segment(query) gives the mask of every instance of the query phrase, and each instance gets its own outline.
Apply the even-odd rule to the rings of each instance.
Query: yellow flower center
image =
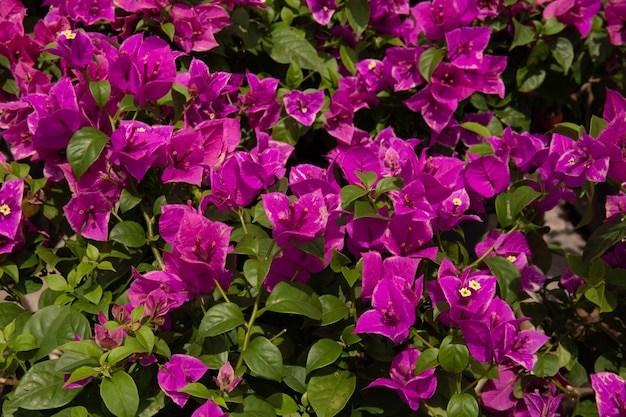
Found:
[[[143,127],[139,127],[138,129],[137,127],[137,132],[142,133],[146,132],[146,129]]]
[[[372,70],[376,67],[376,63],[375,61],[371,61],[368,65],[368,70]]]
[[[471,292],[469,288],[465,287],[459,290],[460,295],[463,297],[467,297],[471,296]]]
[[[470,280],[469,285],[470,288],[476,291],[480,289],[481,288],[481,284],[475,280]]]
[[[574,165],[576,161],[575,160],[573,157],[569,159],[568,162],[570,165]]]
[[[516,261],[517,260],[516,256],[512,255],[509,255],[506,259],[512,263]]]
[[[9,215],[11,212],[11,211],[10,207],[6,204],[2,204],[2,206],[0,206],[0,213],[5,216]]]
[[[75,38],[76,37],[76,33],[71,30],[68,29],[61,32],[61,35],[64,35],[66,39],[71,40]]]
[[[459,198],[454,198],[452,201],[455,206],[460,206],[462,204],[462,200]]]

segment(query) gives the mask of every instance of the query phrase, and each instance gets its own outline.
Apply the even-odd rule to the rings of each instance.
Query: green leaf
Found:
[[[329,294],[325,294],[319,297],[322,308],[321,326],[326,326],[337,322],[343,320],[347,318],[349,314],[349,310],[345,303],[335,296]]]
[[[507,191],[496,196],[495,204],[496,212],[496,216],[501,227],[507,227],[512,225],[514,221],[513,216],[511,212],[511,193]]]
[[[278,283],[273,289],[266,302],[265,308],[270,311],[302,315],[306,316],[314,320],[319,320],[322,316],[322,307],[318,297],[309,286],[296,282],[287,282],[283,281]]]
[[[283,359],[280,350],[271,342],[266,338],[262,336],[258,336],[252,340],[247,348],[242,354],[245,362],[253,375],[276,381],[280,381],[283,376]]]
[[[289,64],[294,61],[301,69],[320,70],[321,63],[316,50],[304,36],[302,32],[291,27],[276,27],[271,33],[271,43],[270,56],[277,62],[283,64]]]
[[[500,256],[494,256],[485,259],[484,261],[490,269],[498,278],[498,285],[501,299],[503,299],[511,305],[515,305],[519,302],[520,282],[521,281],[519,269],[510,261]]]
[[[439,365],[439,361],[438,359],[439,353],[439,349],[435,348],[428,348],[422,352],[417,361],[415,367],[414,373],[416,376],[420,374],[424,371],[435,367]]]
[[[556,375],[560,368],[559,362],[559,358],[555,355],[550,353],[545,354],[537,356],[537,362],[533,369],[533,373],[540,378],[553,376]]]
[[[449,336],[444,339],[439,350],[438,357],[439,362],[443,369],[449,372],[454,373],[462,372],[467,366],[469,362],[469,351],[467,347],[460,339],[456,339]]]
[[[311,241],[305,242],[299,242],[294,239],[290,241],[293,245],[307,253],[323,261],[325,257],[325,242],[323,236],[319,236],[319,237]]]
[[[304,78],[303,73],[300,67],[296,63],[292,61],[289,66],[286,75],[286,82],[288,87],[295,89],[301,84]]]
[[[352,48],[349,48],[342,44],[339,49],[340,53],[341,61],[346,68],[352,75],[356,74],[356,68],[355,63],[358,62],[358,56]]]
[[[88,321],[83,314],[75,311],[66,306],[61,306],[52,305],[43,308],[36,312],[26,323],[24,327],[24,333],[29,333],[33,335],[39,348],[32,360],[36,361],[47,355],[59,346],[63,344],[74,340],[77,336],[83,339],[87,339],[91,337],[91,327]]]
[[[518,88],[520,92],[529,92],[534,90],[540,87],[544,81],[546,76],[546,71],[543,69],[530,69],[527,67],[522,67],[517,70],[516,76],[516,80]]]
[[[530,203],[536,199],[541,196],[541,193],[536,191],[529,186],[524,185],[515,189],[511,195],[510,204],[511,215],[515,218],[521,213],[523,209],[527,207]]]
[[[337,273],[341,272],[342,267],[351,263],[350,259],[345,255],[333,248],[331,257],[330,266],[333,271]]]
[[[369,22],[370,14],[370,9],[367,0],[348,0],[345,8],[348,21],[355,33],[357,40],[367,27]]]
[[[76,407],[71,407],[65,408],[61,411],[52,415],[51,417],[88,417],[88,412],[86,408],[82,406],[74,406]]]
[[[356,377],[348,371],[341,370],[325,376],[314,376],[310,379],[307,390],[307,396],[310,403],[318,417],[332,417],[338,414],[344,408],[354,392],[356,387]]]
[[[369,190],[363,188],[358,186],[352,185],[348,185],[341,188],[341,196],[342,208],[347,209],[350,203],[359,198],[368,194]]]
[[[101,110],[104,108],[109,99],[111,91],[111,87],[110,83],[106,80],[102,80],[100,81],[93,81],[89,83],[89,88],[92,95]]]
[[[120,207],[121,212],[124,213],[130,210],[136,206],[141,202],[141,198],[133,195],[126,189],[123,189],[121,193],[119,201]]]
[[[255,288],[259,288],[264,279],[268,272],[271,265],[271,261],[266,261],[260,262],[255,259],[249,259],[244,262],[243,270],[244,274],[247,281]]]
[[[146,232],[140,224],[133,221],[122,221],[114,226],[110,233],[109,238],[126,246],[131,247],[140,247],[146,245]]]
[[[69,141],[66,151],[66,157],[78,181],[81,177],[98,158],[107,143],[110,139],[106,134],[97,129],[90,127],[83,127],[73,134]]]
[[[139,396],[136,384],[130,375],[123,371],[117,371],[109,378],[104,378],[101,383],[100,388],[100,394],[104,403],[109,411],[117,417],[134,417],[137,412],[139,404]]]
[[[283,380],[285,384],[298,393],[303,394],[306,392],[306,373],[305,368],[301,366],[285,365],[284,368],[284,376]]]
[[[27,311],[18,305],[14,303],[4,302],[0,302],[0,329],[3,329],[17,317]]]
[[[207,399],[211,397],[211,393],[207,387],[201,383],[194,382],[187,385],[179,390],[178,391],[186,393],[198,398]]]
[[[286,416],[290,417],[296,415],[299,409],[298,405],[289,395],[282,393],[275,393],[267,398],[267,402],[271,404],[274,408],[276,415],[281,416]]]
[[[571,42],[567,38],[563,37],[558,37],[555,42],[553,42],[550,49],[552,54],[554,58],[559,64],[563,69],[563,73],[565,76],[568,72],[573,62],[574,56],[574,50]]]
[[[552,129],[546,133],[550,134],[553,133],[558,133],[568,137],[572,139],[577,140],[584,131],[584,129],[582,126],[569,122],[563,122],[558,124]]]
[[[377,184],[375,190],[376,197],[393,190],[399,190],[403,188],[404,183],[402,178],[390,177],[385,177],[380,180]]]
[[[590,126],[590,130],[589,134],[596,139],[598,135],[605,129],[608,124],[608,122],[602,118],[599,117],[595,115],[591,115]]]
[[[101,373],[92,367],[88,366],[81,366],[72,372],[65,384],[69,384],[74,382],[83,380],[92,377],[96,377]]]
[[[161,23],[161,28],[164,34],[166,34],[170,41],[171,42],[173,41],[175,32],[175,27],[173,23],[169,22],[165,23]]]
[[[477,401],[475,397],[467,393],[457,393],[452,396],[449,401],[447,407],[447,413],[448,417],[479,417],[479,406]]]
[[[443,60],[444,54],[442,50],[438,48],[430,48],[425,51],[420,55],[419,59],[418,68],[420,73],[424,79],[429,83],[432,75],[438,64]]]
[[[533,27],[524,25],[514,18],[512,18],[513,23],[514,27],[514,38],[508,50],[511,50],[518,46],[522,46],[527,44],[533,41],[535,37],[535,30]]]
[[[46,410],[60,407],[69,403],[83,388],[64,389],[64,375],[55,369],[56,362],[49,360],[34,365],[28,371],[20,380],[19,384],[16,388],[10,405],[15,408],[19,407],[29,410]]]
[[[554,35],[562,31],[567,25],[558,21],[556,17],[552,17],[547,20],[546,20],[542,29],[542,33],[549,36]]]
[[[488,137],[493,136],[487,127],[475,122],[465,122],[460,124],[461,127],[468,130],[472,132],[480,135],[484,137]]]
[[[213,337],[227,332],[245,323],[244,317],[240,307],[234,303],[220,303],[210,308],[203,317],[198,330],[198,337]]]
[[[307,356],[306,367],[306,373],[308,374],[314,370],[318,369],[331,364],[340,357],[343,350],[341,346],[334,340],[326,338],[319,340],[313,344]]]
[[[593,303],[600,307],[600,313],[608,312],[612,312],[617,306],[617,300],[614,295],[607,291],[604,283],[587,289],[584,294],[587,299]]]
[[[595,229],[587,240],[587,244],[583,252],[582,261],[585,264],[589,264],[596,260],[614,245],[626,237],[626,221],[622,221],[621,217],[618,217],[602,224]]]
[[[38,347],[36,343],[35,337],[33,335],[26,333],[18,334],[13,342],[13,350],[17,352],[22,352],[32,350]]]
[[[51,290],[64,292],[70,289],[68,284],[66,280],[62,276],[58,274],[51,274],[42,277]]]

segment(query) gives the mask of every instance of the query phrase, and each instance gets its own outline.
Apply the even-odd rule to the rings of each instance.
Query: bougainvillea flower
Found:
[[[497,95],[501,98],[504,98],[505,94],[505,86],[501,75],[507,67],[507,56],[494,56],[485,54],[478,68],[474,69],[468,69],[465,71],[465,75],[477,91],[486,94],[493,94]]]
[[[405,48],[407,47],[391,47],[385,51],[385,58],[383,62],[386,76],[389,83],[393,85],[394,91],[405,91],[422,84],[426,81],[420,74],[418,66],[419,58],[424,50],[423,48],[419,47]]]
[[[420,257],[420,249],[423,249],[425,245],[431,242],[433,237],[433,232],[432,227],[429,221],[419,220],[414,220],[412,214],[407,214],[403,215],[393,215],[386,228],[381,238],[381,241],[389,252],[397,256],[411,256]]]
[[[598,13],[602,4],[601,0],[555,0],[546,6],[543,12],[543,18],[547,20],[553,16],[559,21],[567,25],[572,25],[576,27],[582,36],[586,37],[591,29],[593,17]]]
[[[362,253],[363,265],[361,299],[365,301],[371,299],[374,290],[378,283],[384,278],[388,278],[397,277],[403,279],[407,284],[409,288],[413,288],[416,276],[417,269],[420,261],[413,258],[409,258],[393,256],[382,260],[380,253],[375,251],[369,251]],[[407,294],[408,298],[415,298],[415,304],[417,304],[417,300],[421,299],[423,289],[421,285],[415,286],[415,291],[413,295]]]
[[[63,208],[66,217],[73,230],[86,238],[105,242],[108,238],[108,223],[113,206],[109,200],[99,191],[86,191],[74,194],[70,200]]]
[[[401,277],[390,277],[384,276],[376,286],[372,295],[372,309],[365,312],[360,316],[353,331],[355,334],[364,333],[373,333],[382,335],[387,337],[395,343],[399,343],[405,339],[409,333],[409,328],[415,323],[415,303],[405,295],[404,290],[406,283]],[[422,278],[420,277],[418,285],[422,285]]]
[[[219,406],[209,399],[205,403],[195,410],[191,416],[192,417],[228,417],[228,414],[223,411]]]
[[[95,324],[94,331],[95,329],[95,341],[102,349],[107,350],[111,350],[121,345],[124,339],[127,335],[124,329],[124,326],[120,326],[112,330],[111,330],[104,326],[99,324]]]
[[[595,396],[599,414],[600,417],[622,417],[626,416],[626,380],[614,373],[610,372],[599,372],[590,375],[592,387],[595,392]]]
[[[201,52],[208,51],[219,45],[215,39],[214,34],[230,24],[229,15],[227,11],[219,5],[210,3],[202,4],[192,7],[181,3],[173,5],[170,11],[170,16],[173,22],[175,30],[174,41],[187,53],[192,51]]]
[[[451,63],[459,68],[472,69],[478,69],[483,59],[483,53],[489,42],[491,29],[488,27],[461,27],[445,34],[446,40],[448,47],[448,57]]]
[[[436,217],[436,215],[433,210],[425,195],[425,188],[421,180],[418,179],[407,184],[406,183],[402,190],[393,190],[389,192],[389,194],[393,202],[395,213],[397,215],[410,214],[412,220],[429,220]]]
[[[537,387],[530,393],[528,387],[523,394],[523,406],[526,410],[528,417],[549,417],[553,416],[556,417],[561,415],[560,407],[563,399],[565,398],[566,394],[561,394],[555,395],[557,390],[553,383],[548,383],[549,385],[548,389],[546,389],[545,385]],[[521,402],[518,402],[518,406],[516,408],[516,412],[519,416],[523,414],[520,410]]]
[[[324,102],[324,91],[306,92],[302,92],[298,90],[294,90],[284,94],[283,99],[287,114],[306,126],[311,126],[315,120],[317,114],[320,110]]]
[[[209,169],[220,165],[225,159],[226,155],[234,151],[239,144],[241,136],[241,129],[239,119],[231,118],[221,118],[223,119],[206,120],[194,126],[194,130],[199,131],[203,139],[202,145],[203,153],[203,157],[202,166]]]
[[[516,382],[520,377],[513,368],[506,366],[498,365],[498,378],[494,379],[489,379],[484,385],[481,392],[480,399],[483,406],[488,412],[513,410],[518,400],[514,394],[514,390]]]
[[[14,240],[18,232],[22,217],[21,203],[24,191],[24,181],[20,179],[9,179],[4,182],[0,190],[0,234],[10,240]]]
[[[191,300],[192,296],[189,292],[188,286],[178,275],[165,271],[152,271],[144,274],[140,274],[133,268],[132,272],[134,279],[127,294],[131,305],[134,307],[145,304],[147,299],[150,294],[156,291],[162,292],[165,296],[166,304],[161,307],[161,315],[165,314],[171,309],[175,309],[181,306],[185,302]]]
[[[610,122],[616,118],[616,116],[623,112],[626,112],[626,98],[622,96],[619,92],[606,88],[606,94],[607,98],[603,110],[603,119]]]
[[[335,0],[305,0],[307,7],[311,10],[314,20],[321,25],[326,26],[329,22],[337,8],[338,8]]]
[[[111,157],[111,162],[116,165],[127,170],[137,181],[141,181],[150,167],[163,167],[166,163],[166,146],[170,143],[173,130],[173,126],[153,125],[149,125],[142,122],[131,120],[122,120],[120,123],[120,128],[114,132],[111,137],[111,144],[112,148]]]
[[[609,166],[607,176],[619,182],[626,182],[626,110],[619,108],[619,112],[597,136],[597,141],[603,144],[609,157]]]
[[[626,21],[626,4],[620,0],[607,0],[605,7],[605,16],[607,23],[606,29],[609,34],[610,40],[613,45],[618,46],[626,44],[626,27],[623,22]]]
[[[403,102],[408,108],[415,112],[421,112],[424,119],[430,128],[437,132],[441,132],[446,127],[458,105],[457,100],[453,100],[439,101],[434,95],[429,85],[424,88],[404,101]]]
[[[253,161],[249,153],[245,152],[236,152],[230,155],[223,164],[217,168],[212,169],[210,177],[212,193],[206,197],[211,202],[215,204],[220,210],[235,209],[249,205],[261,192],[264,189],[272,184],[266,179],[274,177],[268,174],[263,165]]]
[[[166,147],[166,154],[169,162],[163,172],[161,178],[165,183],[172,182],[181,182],[200,186],[203,178],[204,169],[201,165],[204,159],[203,151],[202,147],[203,139],[199,131],[185,127],[173,133]]]
[[[417,411],[419,407],[419,400],[428,399],[434,395],[437,385],[437,380],[434,368],[428,368],[415,376],[415,365],[421,353],[418,349],[408,346],[405,350],[395,357],[392,362],[390,372],[391,379],[383,378],[379,378],[369,384],[366,388],[377,387],[386,387],[395,389],[400,397],[412,410]]]
[[[198,294],[204,294],[211,291],[215,286],[215,280],[227,286],[230,275],[225,269],[226,258],[229,247],[230,234],[232,227],[220,222],[210,220],[189,206],[181,205],[164,205],[162,209],[162,214],[159,221],[161,235],[166,242],[172,245],[172,252],[166,252],[163,257],[167,266],[172,268],[171,272],[180,276],[192,291]]]
[[[274,183],[274,178],[282,179],[286,174],[287,170],[287,163],[294,150],[294,147],[284,142],[273,140],[270,135],[263,132],[257,132],[257,146],[251,149],[249,154],[258,164],[262,165],[268,176],[264,178],[265,182],[270,185]],[[295,167],[293,167],[292,172]]]
[[[62,58],[71,66],[75,68],[82,68],[87,66],[92,61],[94,50],[91,40],[83,31],[75,31],[67,30],[61,32],[57,38],[56,47],[48,49],[46,51]]]
[[[478,15],[478,10],[475,1],[462,0],[453,2],[442,0],[434,0],[431,2],[422,2],[413,7],[411,11],[419,31],[423,32],[427,39],[432,40],[438,40],[443,38],[445,33],[453,30],[463,25],[469,24]]]
[[[72,19],[78,20],[84,22],[87,27],[94,24],[101,20],[105,20],[111,22],[115,20],[115,11],[114,9],[113,0],[81,0],[83,1],[67,2],[67,8],[69,15]]]
[[[494,155],[487,155],[477,157],[469,163],[465,172],[465,179],[468,187],[481,196],[486,198],[490,198],[499,193],[507,189],[510,183],[510,171],[506,161]]]
[[[557,172],[561,172],[572,178],[572,180],[578,179],[577,184],[581,184],[586,179],[593,182],[605,182],[608,171],[610,158],[604,144],[584,132],[579,139],[572,144],[572,148],[561,155],[556,164],[555,169]]]
[[[110,81],[112,86],[117,88],[126,93],[134,94],[138,104],[143,105],[147,101],[154,101],[166,95],[170,90],[176,76],[176,69],[175,58],[179,55],[174,53],[166,42],[157,36],[150,36],[143,40],[143,33],[139,33],[128,38],[120,45],[119,56],[110,67]]]
[[[290,201],[289,197],[282,193],[271,193],[262,195],[263,205],[268,218],[273,224],[273,236],[279,246],[285,247],[291,238],[298,242],[309,242],[322,235],[326,227],[328,217],[328,213],[323,194],[318,189],[313,192],[303,195],[296,200]]]
[[[173,354],[170,361],[168,361],[158,370],[157,377],[158,383],[164,393],[172,399],[174,403],[182,407],[184,406],[189,398],[189,394],[178,391],[190,383],[198,381],[206,372],[209,368],[199,359],[188,355],[178,354]]]
[[[372,147],[360,146],[353,146],[346,151],[339,154],[337,158],[337,163],[341,168],[346,178],[350,184],[362,184],[362,180],[357,174],[357,172],[362,173],[373,172],[377,175],[377,179],[381,177],[380,166],[380,162],[375,151]]]
[[[213,377],[213,379],[219,387],[221,391],[230,392],[242,381],[242,377],[235,377],[233,368],[229,361],[220,367],[217,377]]]
[[[475,248],[476,256],[481,257],[501,256],[505,258],[515,265],[521,271],[528,263],[528,258],[532,256],[530,248],[523,234],[518,231],[513,231],[509,233],[502,233],[495,229],[491,229],[484,240],[478,243]]]

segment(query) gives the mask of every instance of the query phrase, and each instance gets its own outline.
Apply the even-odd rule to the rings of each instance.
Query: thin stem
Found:
[[[261,291],[259,291],[255,300],[252,313],[248,322],[246,325],[246,333],[244,337],[244,341],[242,347],[235,369],[238,370],[241,366],[243,362],[243,355],[247,348],[249,344],[252,333],[252,328],[257,317],[257,313],[259,308],[259,303],[260,299]]]
[[[166,268],[158,248],[155,243],[153,239],[155,237],[153,229],[154,218],[149,216],[143,204],[142,203],[141,208],[142,212],[147,225],[147,231],[149,244],[154,257],[157,263],[162,270],[165,270]]]
[[[243,215],[242,208],[237,209],[235,212],[238,216],[240,220],[241,225],[245,235],[248,235],[248,232],[245,221],[243,217]]]
[[[429,348],[433,348],[435,347],[431,344],[420,335],[415,329],[411,328],[410,330],[412,334],[420,340],[423,344]]]
[[[228,297],[217,280],[215,278],[214,281],[218,290],[223,298],[224,298],[226,302],[230,303],[230,301]]]

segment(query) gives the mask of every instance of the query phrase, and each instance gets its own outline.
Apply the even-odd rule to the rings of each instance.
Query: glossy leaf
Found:
[[[44,410],[56,408],[66,405],[83,389],[81,388],[67,389],[63,388],[64,382],[63,373],[58,372],[55,368],[56,364],[55,361],[46,361],[34,364],[21,379],[14,392],[11,404],[15,408],[19,407],[29,410]]]
[[[242,353],[245,363],[249,368],[253,375],[272,380],[279,381],[283,378],[283,359],[280,350],[271,342],[266,338],[262,336],[258,336],[252,340],[245,351]]]
[[[331,364],[340,357],[343,350],[341,346],[335,341],[331,339],[322,339],[313,344],[308,354],[306,364],[306,373],[308,374],[314,370],[318,369]]]
[[[210,308],[203,317],[198,330],[198,337],[213,337],[227,332],[245,323],[244,317],[240,307],[236,304],[232,303],[220,303]]]
[[[110,378],[104,378],[101,383],[100,388],[100,395],[105,405],[110,412],[117,417],[132,417],[136,415],[139,404],[139,396],[136,384],[130,375],[123,371],[118,371],[112,374]]]
[[[346,13],[348,21],[350,25],[355,33],[357,39],[359,38],[366,28],[368,24],[370,17],[370,8],[367,1],[363,0],[348,0],[346,4]]]
[[[349,371],[340,370],[331,374],[322,376],[314,376],[310,379],[307,390],[308,399],[315,412],[318,417],[332,417],[338,414],[344,408],[354,392],[356,387],[356,377]]]
[[[514,29],[514,38],[509,48],[511,50],[518,46],[522,46],[527,44],[533,41],[535,37],[535,31],[533,27],[524,25],[514,18],[512,18]]]
[[[271,38],[271,44],[270,55],[276,62],[289,65],[292,61],[302,69],[319,70],[320,66],[320,60],[315,49],[299,30],[289,27],[277,27],[272,31]]]
[[[93,81],[89,83],[89,88],[92,95],[101,110],[104,108],[109,99],[111,91],[111,87],[110,83],[106,80],[102,80],[100,81]]]
[[[426,81],[429,82],[432,74],[438,65],[442,60],[444,55],[442,50],[438,48],[430,48],[425,51],[420,55],[418,65],[419,72]]]
[[[266,302],[265,308],[270,311],[282,313],[288,313],[292,314],[303,315],[315,320],[321,319],[322,315],[322,307],[318,297],[308,286],[295,282],[279,282],[273,289]]]
[[[490,269],[498,278],[498,286],[501,298],[508,302],[510,305],[514,305],[519,301],[520,283],[520,273],[516,266],[506,259],[499,256],[495,256],[484,259],[484,261]]]
[[[109,238],[114,241],[121,243],[129,247],[140,247],[146,245],[146,232],[140,224],[133,221],[122,221],[114,226],[110,233]]]
[[[479,406],[477,401],[475,397],[467,393],[457,393],[452,396],[449,401],[447,407],[447,413],[448,417],[479,417]]]
[[[83,127],[72,135],[68,143],[66,151],[66,156],[76,178],[79,179],[98,158],[106,145],[110,139],[106,134],[99,130],[91,127]]]

